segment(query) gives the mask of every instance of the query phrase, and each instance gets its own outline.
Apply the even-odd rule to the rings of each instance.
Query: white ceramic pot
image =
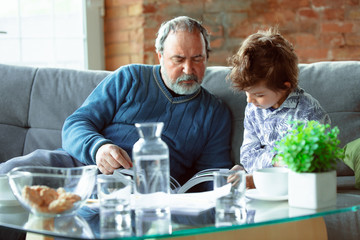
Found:
[[[335,206],[336,204],[336,189],[337,185],[336,176],[336,171],[332,171],[319,173],[297,173],[289,170],[288,183],[288,187],[289,207],[295,207],[311,209],[317,209]]]

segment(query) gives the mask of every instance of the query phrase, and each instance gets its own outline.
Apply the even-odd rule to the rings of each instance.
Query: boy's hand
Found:
[[[273,165],[275,167],[286,167],[287,165],[283,162],[282,157],[277,156],[277,160],[278,159]]]
[[[255,186],[253,180],[253,175],[251,174],[246,174],[246,189],[251,189],[255,188]],[[229,170],[232,171],[244,170],[244,168],[243,167],[239,165],[235,165],[234,167]],[[238,179],[235,178],[237,177],[231,176],[230,176],[228,180],[228,181],[234,183],[232,184],[236,184]]]
[[[232,171],[244,170],[244,168],[243,167],[239,165],[235,165],[234,167],[229,170]]]

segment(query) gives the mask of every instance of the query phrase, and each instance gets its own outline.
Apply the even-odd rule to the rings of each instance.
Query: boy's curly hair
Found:
[[[263,81],[265,81],[268,88],[274,91],[283,90],[288,88],[283,84],[286,82],[290,82],[291,86],[289,90],[291,91],[297,87],[298,83],[298,58],[291,43],[286,40],[279,32],[277,28],[271,28],[266,31],[259,31],[245,39],[237,53],[230,58],[229,63],[233,66],[229,76],[233,87],[238,90],[243,90],[253,86]]]

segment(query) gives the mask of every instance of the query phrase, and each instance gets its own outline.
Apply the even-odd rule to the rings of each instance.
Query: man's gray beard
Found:
[[[196,75],[192,74],[183,74],[182,76],[178,77],[175,83],[172,82],[167,73],[164,67],[162,73],[162,76],[170,89],[177,94],[182,95],[189,95],[194,93],[198,91],[201,86],[198,82],[198,78]],[[190,85],[186,84],[181,84],[182,81],[188,81],[193,79],[194,83]]]
[[[185,74],[176,79],[176,83],[172,84],[171,85],[171,89],[176,93],[182,95],[189,95],[194,93],[197,92],[200,87],[200,85],[198,82],[198,78],[196,75],[192,74],[188,75],[189,74]],[[186,84],[181,84],[182,81],[190,81],[188,80],[192,80],[194,81],[193,84],[190,85]]]

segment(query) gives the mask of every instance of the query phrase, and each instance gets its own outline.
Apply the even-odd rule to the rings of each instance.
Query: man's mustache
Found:
[[[198,77],[196,75],[192,74],[185,74],[177,78],[177,83],[179,83],[183,81],[193,81],[198,82]]]

